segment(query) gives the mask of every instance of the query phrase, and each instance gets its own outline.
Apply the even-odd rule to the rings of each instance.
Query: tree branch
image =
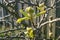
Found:
[[[56,22],[56,21],[60,21],[60,18],[57,18],[50,21],[47,21],[41,24],[39,28],[40,28],[49,23]]]

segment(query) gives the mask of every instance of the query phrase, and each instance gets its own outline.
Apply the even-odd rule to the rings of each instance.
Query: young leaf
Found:
[[[46,9],[45,11],[41,11],[41,12],[36,14],[35,17],[38,17],[46,13]]]
[[[23,18],[19,18],[16,22],[16,23],[20,23],[25,20],[29,20],[29,17],[25,17]]]
[[[26,31],[27,29],[27,33],[28,37],[33,38],[34,38],[33,29],[31,27],[27,27]]]
[[[22,10],[18,10],[26,17],[28,17],[28,16],[27,12],[25,12],[21,9]]]
[[[46,6],[45,7],[44,3],[39,4],[39,7],[37,7],[38,10],[43,11],[45,10]]]
[[[30,13],[34,13],[34,11],[32,7],[27,7],[25,10],[26,12],[32,14]]]

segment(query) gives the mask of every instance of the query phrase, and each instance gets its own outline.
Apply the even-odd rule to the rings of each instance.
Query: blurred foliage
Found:
[[[1,35],[0,33],[0,37],[4,37],[5,36],[3,32]]]
[[[34,24],[33,19],[35,19],[40,16],[46,13],[45,7],[44,3],[40,4],[39,3],[39,7],[37,7],[40,12],[39,12],[36,14],[34,14],[34,10],[32,6],[31,8],[30,6],[25,9],[25,11],[24,11],[21,9],[19,10],[22,15],[23,13],[24,17],[20,18],[17,19],[16,23],[20,23],[25,20],[28,21],[30,20],[31,24],[32,24],[31,27],[29,27],[26,28],[26,32],[25,33],[26,37],[33,38],[35,37],[33,36],[35,36],[33,31],[35,30],[32,28],[32,27],[36,26]],[[33,25],[34,26],[32,26],[32,25]]]
[[[32,20],[35,19],[35,18],[40,16],[46,13],[45,7],[44,3],[43,3],[38,6],[40,7],[36,7],[41,11],[39,13],[35,14],[34,15],[34,11],[32,7],[27,7],[25,11],[24,12],[21,8],[20,13],[21,13],[26,17],[20,18],[17,20],[17,23],[20,23],[25,20],[29,20],[30,18],[30,21],[34,21]]]
[[[34,8],[32,7],[31,6],[26,8],[25,11],[22,9],[19,10],[22,15],[23,13],[24,17],[20,18],[18,13],[14,11],[17,11],[13,8],[6,6],[5,6],[1,4],[0,5],[4,7],[2,8],[4,8],[9,12],[11,12],[9,13],[17,18],[17,19],[16,23],[19,24],[24,21],[27,20],[25,21],[29,21],[30,19],[31,25],[32,23],[34,27],[35,26],[33,22],[33,19],[35,19],[40,16],[45,14],[46,12],[45,8],[47,7],[43,4],[45,3],[40,3],[42,4],[38,4],[40,5],[36,8],[40,11],[37,13],[34,12]],[[26,36],[30,38],[34,38],[35,36],[33,31],[35,30],[32,28],[32,24],[31,27],[27,27],[25,31],[26,31],[25,34]],[[0,34],[0,37],[9,36],[14,35],[12,34],[17,35],[13,32],[9,32],[5,34],[3,33]],[[50,31],[49,36],[52,36],[52,33]],[[16,30],[15,32],[18,33],[20,32]],[[24,26],[23,24],[22,27]],[[15,6],[16,6],[16,5],[15,4]],[[7,10],[7,8],[8,8],[8,9]],[[34,15],[34,13],[35,13],[35,14]],[[17,27],[18,27],[18,26],[17,25]],[[20,35],[19,34],[19,36],[20,36]]]
[[[34,36],[33,29],[31,27],[27,27],[26,30],[28,31],[25,32],[26,36],[26,37],[33,38],[34,38]]]

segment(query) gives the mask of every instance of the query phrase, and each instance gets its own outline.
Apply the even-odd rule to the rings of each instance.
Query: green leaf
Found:
[[[25,17],[29,17],[28,16],[27,12],[25,12],[21,9],[19,10]]]
[[[42,11],[36,14],[35,17],[35,18],[40,16],[46,13],[46,9],[45,11]]]
[[[24,18],[19,18],[16,22],[16,23],[20,23],[25,20],[29,20],[29,17],[22,17]]]
[[[34,11],[32,7],[28,7],[24,10],[26,10],[26,12],[31,14],[35,12]]]

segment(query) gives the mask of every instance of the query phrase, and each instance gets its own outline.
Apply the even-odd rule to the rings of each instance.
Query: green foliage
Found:
[[[1,35],[0,33],[0,37],[4,37],[5,36],[3,32]]]
[[[19,10],[21,14],[22,13],[25,17],[29,17],[28,16],[27,12],[26,12],[21,9]]]
[[[44,4],[43,4],[38,7],[41,9],[38,9],[42,12],[36,13],[38,14],[34,14],[33,15],[34,11],[32,7],[27,7],[25,11],[21,10],[23,9],[19,10],[21,14],[22,13],[25,17],[21,18],[17,18],[19,19],[15,22],[18,23],[20,23],[25,20],[29,20],[29,18],[32,23],[33,21],[33,19],[42,15],[46,13],[46,10],[44,10]],[[42,10],[43,11],[41,11],[41,10]]]
[[[34,35],[32,27],[27,27],[26,30],[28,31],[25,32],[26,36],[30,38],[34,38]]]
[[[16,22],[16,23],[20,23],[25,20],[28,20],[30,18],[26,17],[22,17],[24,18],[19,18]]]
[[[40,12],[35,15],[35,17],[38,17],[46,13],[46,10],[45,10],[41,12]]]
[[[25,11],[27,11],[25,12],[32,14],[30,13],[34,13],[34,11],[32,7],[27,7]]]
[[[19,10],[21,14],[22,13],[24,16],[23,18],[18,18],[18,21],[17,19],[16,23],[20,23],[25,20],[30,20],[31,24],[34,26],[35,26],[33,20],[34,19],[46,13],[46,10],[43,9],[45,8],[44,4],[40,4],[42,5],[39,5],[38,10],[39,10],[41,11],[36,14],[34,14],[34,11],[32,7],[27,7],[25,11],[21,10],[23,9]],[[33,33],[32,25],[30,29],[30,27],[28,28],[27,29],[25,33],[27,37],[32,38],[34,38],[35,35]]]
[[[39,7],[37,7],[38,10],[43,11],[45,10],[46,6],[45,7],[44,3],[39,4]]]

